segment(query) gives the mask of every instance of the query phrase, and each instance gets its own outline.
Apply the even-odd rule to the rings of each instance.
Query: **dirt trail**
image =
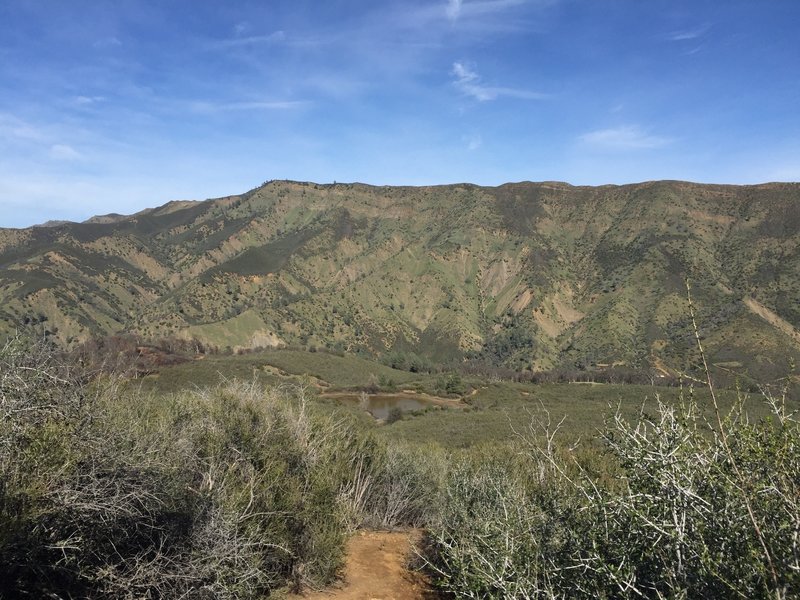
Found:
[[[431,592],[424,576],[408,568],[409,559],[413,557],[411,545],[419,540],[420,532],[402,532],[361,531],[355,534],[348,543],[346,567],[343,581],[329,590],[291,597],[295,600],[428,600],[438,597]]]
[[[391,398],[416,400],[442,406],[449,406],[462,409],[465,405],[460,398],[449,398],[431,395],[423,392],[419,392],[412,390],[402,390],[397,392],[379,392],[367,395],[374,398],[386,397]],[[345,391],[336,391],[334,392],[322,392],[319,397],[329,399],[348,399],[359,400],[359,392]]]

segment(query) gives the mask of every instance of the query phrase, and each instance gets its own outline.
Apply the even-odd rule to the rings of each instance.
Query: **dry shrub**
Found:
[[[765,398],[773,408],[773,418],[748,424],[742,402],[713,426],[703,421],[692,403],[677,407],[660,404],[656,415],[642,414],[633,425],[616,416],[602,435],[607,449],[621,470],[622,480],[605,487],[554,446],[552,434],[542,446],[540,432],[532,431],[525,438],[527,450],[520,459],[521,472],[510,468],[511,461],[476,460],[453,471],[446,485],[440,523],[431,530],[429,564],[442,588],[465,598],[792,598],[800,595],[800,425],[785,409],[785,403],[766,393]]]
[[[210,391],[153,399],[118,392],[117,387],[87,382],[46,348],[16,340],[0,351],[0,408],[0,562],[4,566],[0,589],[1,597],[174,598],[257,598],[281,587],[321,586],[332,580],[341,565],[347,526],[340,496],[351,476],[347,452],[351,433],[343,421],[316,413],[298,389],[266,390],[254,384],[231,382]]]

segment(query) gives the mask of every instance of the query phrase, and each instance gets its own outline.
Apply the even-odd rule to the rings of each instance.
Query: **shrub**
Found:
[[[574,559],[581,542],[579,535],[584,527],[574,491],[560,485],[542,462],[528,473],[534,478],[527,482],[504,461],[489,460],[474,464],[467,461],[459,463],[449,475],[441,502],[441,514],[438,522],[430,531],[428,543],[430,551],[429,565],[440,588],[458,597],[479,598],[547,598],[559,596],[568,597],[564,592],[577,590],[569,582],[573,579]]]
[[[0,564],[4,564],[0,592],[1,597],[189,597],[258,598],[279,587],[320,586],[332,580],[341,565],[348,524],[339,493],[352,476],[347,448],[353,444],[346,424],[309,406],[301,389],[266,390],[256,385],[231,382],[213,390],[164,398],[135,397],[99,381],[89,385],[69,366],[59,363],[48,349],[15,341],[0,351],[0,399],[3,413],[0,425]]]
[[[440,520],[431,532],[428,562],[441,588],[465,597],[576,598],[702,598],[717,597],[788,598],[800,595],[800,424],[787,414],[782,404],[767,396],[774,409],[774,418],[754,424],[748,423],[741,403],[714,427],[706,424],[691,401],[679,408],[660,404],[656,416],[641,415],[637,423],[629,425],[618,414],[602,436],[623,477],[604,485],[554,448],[552,435],[546,436],[544,449],[529,431],[524,438],[529,449],[513,470],[508,459],[461,465],[450,474],[444,490]]]
[[[605,439],[625,470],[628,485],[625,493],[602,498],[604,535],[596,538],[597,548],[587,562],[617,592],[634,587],[644,596],[655,597],[679,593],[691,598],[713,597],[784,598],[800,594],[800,505],[800,426],[778,409],[773,419],[750,425],[740,403],[720,426],[712,430],[701,422],[693,406],[680,410],[662,405],[656,418],[644,416],[635,427],[618,420]]]
[[[437,503],[447,468],[447,459],[440,447],[398,443],[389,445],[381,438],[363,434],[349,437],[349,446],[340,452],[350,464],[345,470],[351,474],[340,490],[340,498],[352,529],[363,526],[378,528],[392,528],[400,526],[422,527],[433,521],[438,509]]]
[[[404,414],[402,409],[398,407],[392,407],[388,412],[386,419],[386,424],[392,424],[399,421],[403,419]]]

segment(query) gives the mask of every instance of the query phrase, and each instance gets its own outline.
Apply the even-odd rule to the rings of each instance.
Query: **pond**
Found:
[[[404,412],[424,409],[434,404],[409,394],[369,394],[364,408],[376,419],[386,419],[393,408],[398,408]],[[360,403],[360,395],[356,394],[337,395],[338,400],[359,405]]]

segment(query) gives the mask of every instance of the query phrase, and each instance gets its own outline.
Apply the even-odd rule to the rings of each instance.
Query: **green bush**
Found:
[[[510,459],[471,461],[454,469],[446,481],[438,524],[431,528],[428,561],[440,587],[459,596],[490,598],[726,598],[788,598],[800,595],[800,424],[784,412],[781,403],[773,401],[774,417],[755,424],[747,423],[741,403],[713,428],[699,417],[696,407],[677,408],[661,404],[655,416],[642,415],[637,423],[631,425],[618,416],[603,434],[607,449],[620,471],[621,479],[600,484],[600,479],[555,450],[550,435],[544,448],[529,435],[526,454],[516,464]]]
[[[605,438],[623,466],[628,485],[624,493],[602,498],[604,535],[595,538],[596,550],[590,557],[590,563],[613,590],[637,588],[644,597],[679,595],[691,598],[719,597],[778,598],[795,597],[800,591],[800,494],[800,426],[777,406],[773,417],[756,424],[747,423],[741,404],[713,430],[700,420],[693,405],[681,411],[661,404],[657,417],[644,416],[635,427],[618,420],[615,427]]]
[[[4,564],[0,588],[1,597],[185,597],[258,598],[279,587],[320,586],[332,580],[341,566],[348,525],[340,494],[352,475],[346,449],[354,432],[333,416],[320,414],[307,403],[301,389],[270,390],[234,382],[206,392],[158,398],[141,397],[120,393],[114,385],[95,382],[90,386],[65,365],[57,363],[49,351],[15,342],[0,352],[0,388],[3,412],[0,427],[0,564]]]
[[[386,419],[386,424],[392,424],[397,422],[403,420],[404,416],[404,411],[399,407],[394,406],[388,412]]]
[[[438,524],[431,528],[428,540],[432,554],[429,563],[435,580],[442,589],[458,597],[477,598],[517,598],[554,597],[572,589],[569,582],[573,577],[574,558],[581,543],[580,534],[584,530],[583,520],[574,491],[564,487],[551,477],[548,468],[542,464],[536,481],[521,477],[511,469],[506,461],[490,460],[477,463],[466,461],[459,463],[450,473],[441,503],[441,514]]]
[[[163,598],[259,598],[279,589],[324,586],[334,578],[342,565],[345,539],[355,528],[411,526],[428,528],[427,562],[439,587],[458,596],[477,598],[791,598],[800,594],[800,425],[785,409],[785,399],[765,394],[773,416],[750,424],[741,402],[723,419],[712,392],[713,413],[699,411],[691,401],[670,405],[659,402],[654,415],[643,414],[632,424],[617,415],[602,432],[603,454],[592,444],[576,448],[559,448],[548,425],[517,433],[517,445],[498,444],[447,453],[437,446],[389,443],[380,434],[309,400],[301,387],[267,388],[231,380],[215,388],[167,396],[148,396],[124,391],[114,379],[94,377],[62,361],[47,345],[13,340],[0,349],[0,597]],[[719,419],[710,425],[702,415],[715,414]]]

